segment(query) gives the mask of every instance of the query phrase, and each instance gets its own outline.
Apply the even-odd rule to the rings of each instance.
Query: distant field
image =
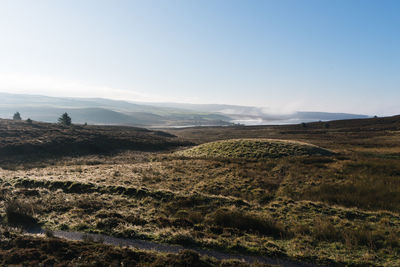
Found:
[[[79,156],[68,155],[62,158],[45,158],[39,162],[26,164],[22,161],[11,169],[5,163],[0,171],[1,185],[0,214],[5,224],[11,218],[6,208],[16,206],[47,228],[73,231],[101,233],[118,237],[145,239],[160,242],[227,251],[287,258],[333,266],[400,266],[400,117],[389,118],[346,121],[287,126],[220,128],[195,128],[169,131],[179,137],[162,136],[158,133],[143,130],[145,140],[164,141],[173,144],[161,151],[125,150],[115,154],[93,153]],[[245,140],[228,140],[211,143],[207,141],[222,140],[224,135],[226,139],[241,138]],[[200,146],[180,147],[194,141]],[[32,135],[30,128],[25,127],[26,136]],[[130,135],[137,130],[131,129],[124,134]],[[90,128],[93,135],[97,128]]]
[[[302,141],[330,149],[353,148],[358,150],[363,149],[372,149],[376,147],[388,149],[391,146],[396,147],[400,145],[398,134],[400,130],[400,116],[367,119],[347,120],[324,122],[318,122],[294,125],[264,126],[244,126],[210,127],[199,127],[175,129],[165,129],[167,132],[199,144],[212,141],[243,138],[267,138]]]

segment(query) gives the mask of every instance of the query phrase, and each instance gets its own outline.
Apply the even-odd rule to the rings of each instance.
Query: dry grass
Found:
[[[1,192],[12,193],[13,197],[35,208],[35,217],[48,228],[109,234],[115,236],[151,239],[157,241],[260,254],[285,256],[317,262],[327,265],[375,265],[400,266],[400,243],[400,185],[400,137],[396,122],[375,123],[364,121],[354,126],[349,123],[331,123],[329,129],[317,123],[308,125],[305,129],[300,126],[262,127],[240,127],[236,130],[207,128],[188,136],[193,140],[200,136],[204,139],[228,136],[241,137],[282,138],[308,142],[335,151],[334,155],[314,155],[302,154],[286,157],[207,157],[197,158],[179,157],[171,153],[137,153],[129,152],[113,155],[98,155],[42,161],[39,166],[22,164],[14,169],[0,170]],[[247,151],[254,152],[263,146],[246,146]],[[5,209],[0,209],[1,217],[6,217]],[[0,202],[0,206],[5,208],[4,196]],[[186,134],[194,129],[181,130]]]
[[[27,202],[23,202],[19,200],[15,199],[7,198],[4,203],[5,209],[6,220],[7,224],[14,226],[21,226],[26,227],[33,226],[37,223],[37,219],[35,218],[34,217],[34,208],[32,204],[32,203]]]
[[[39,162],[47,159],[69,155],[75,156],[79,155],[102,154],[108,154],[112,152],[129,150],[144,151],[161,151],[189,145],[190,143],[163,132],[134,127],[100,126],[84,126],[74,125],[66,127],[58,124],[42,123],[36,122],[32,124],[22,121],[16,121],[0,119],[0,156],[2,157],[0,161],[0,166],[6,166],[14,167],[13,163],[17,161],[32,162]]]
[[[17,233],[1,227],[0,230],[1,241],[0,246],[0,262],[1,266],[155,266],[196,266],[201,267],[234,266],[243,267],[252,265],[237,261],[221,261],[201,256],[194,251],[184,250],[176,254],[167,254],[141,251],[133,249],[105,245],[95,240],[86,240],[86,242],[74,242],[55,238],[51,236],[43,237],[23,236]],[[254,266],[263,266],[259,264]]]
[[[241,211],[235,210],[220,209],[216,211],[213,217],[213,222],[217,225],[223,227],[234,228],[245,231],[256,232],[265,235],[277,237],[277,238],[290,235],[285,229],[283,225],[270,217],[260,217],[259,215]]]

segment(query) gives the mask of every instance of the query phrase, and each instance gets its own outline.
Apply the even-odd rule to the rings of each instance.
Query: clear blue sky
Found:
[[[66,96],[101,97],[145,101],[168,101],[198,103],[222,103],[270,107],[278,111],[307,110],[346,112],[385,115],[400,113],[400,1],[394,0],[324,1],[298,0],[286,1],[182,0],[139,1],[37,0],[33,1],[1,0],[0,5],[0,91]]]

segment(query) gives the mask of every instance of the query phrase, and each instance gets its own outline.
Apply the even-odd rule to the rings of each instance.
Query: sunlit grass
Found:
[[[273,158],[278,158],[291,156],[312,155],[333,155],[331,151],[312,145],[303,142],[283,140],[267,139],[234,139],[230,140],[226,140],[207,143],[182,151],[176,152],[176,155],[197,158],[214,158],[235,159],[258,160]]]

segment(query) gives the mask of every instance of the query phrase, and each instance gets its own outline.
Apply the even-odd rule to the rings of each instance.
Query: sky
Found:
[[[400,115],[400,0],[337,0],[333,1],[315,0],[173,0],[112,1],[90,0],[0,0],[0,92],[79,97],[101,97],[134,101],[231,104],[258,106],[282,112],[299,110],[361,113],[371,115]]]

